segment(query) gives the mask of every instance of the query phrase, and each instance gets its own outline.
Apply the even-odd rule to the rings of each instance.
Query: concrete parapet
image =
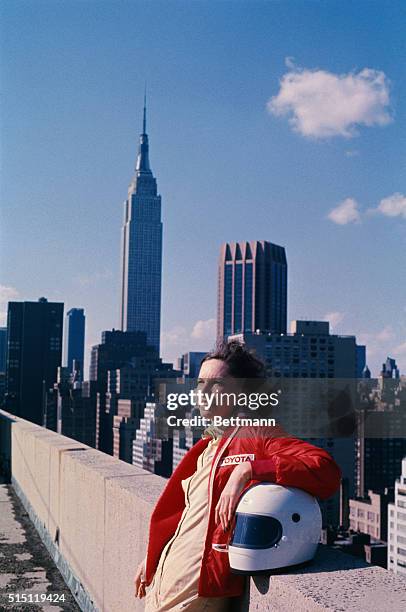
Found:
[[[164,487],[165,479],[113,458],[91,448],[4,412],[0,410],[0,440],[11,439],[11,469],[14,486],[50,553],[83,610],[99,610],[103,612],[129,612],[143,609],[143,602],[134,599],[133,580],[135,570],[145,553],[149,519],[152,509]],[[368,612],[379,609],[399,612],[406,609],[406,581],[381,568],[369,565],[353,557],[322,545],[314,563],[306,568],[270,577],[251,577],[245,598],[238,604],[239,610],[283,612],[357,611]],[[11,435],[4,431],[11,428]]]

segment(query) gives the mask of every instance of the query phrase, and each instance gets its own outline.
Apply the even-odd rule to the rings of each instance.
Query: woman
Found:
[[[240,596],[244,588],[244,577],[231,573],[227,554],[212,546],[227,543],[231,535],[233,514],[242,492],[256,482],[265,481],[301,488],[324,500],[332,495],[339,486],[341,475],[339,468],[327,452],[310,444],[268,428],[250,426],[221,428],[210,425],[205,431],[202,438],[188,452],[174,471],[159,499],[151,516],[146,559],[138,566],[134,582],[137,597],[143,598],[149,585],[145,610],[149,612],[166,612],[178,610],[189,612],[205,611],[218,612],[227,610],[230,598]],[[251,392],[253,380],[260,385],[265,381],[264,365],[237,341],[222,345],[203,359],[199,375],[198,389],[208,394]],[[202,416],[210,419],[217,415],[227,419],[241,409],[229,402],[208,403],[203,401],[199,407]]]

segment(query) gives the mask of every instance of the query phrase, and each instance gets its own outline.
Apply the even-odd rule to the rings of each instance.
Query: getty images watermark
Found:
[[[279,393],[275,392],[271,393],[248,393],[221,392],[217,391],[210,393],[204,392],[200,390],[190,390],[189,392],[175,393],[169,393],[167,397],[167,401],[166,405],[169,410],[176,410],[180,407],[197,407],[206,411],[209,416],[195,416],[188,418],[179,418],[174,415],[168,416],[167,421],[168,425],[173,427],[186,426],[191,426],[196,427],[212,425],[225,427],[234,426],[276,426],[276,421],[272,418],[254,418],[242,416],[235,416],[225,417],[218,415],[211,414],[212,408],[222,406],[231,406],[237,410],[257,410],[261,408],[274,407],[279,404]]]

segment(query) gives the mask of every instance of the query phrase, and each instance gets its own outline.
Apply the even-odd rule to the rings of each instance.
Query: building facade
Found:
[[[6,364],[7,342],[7,327],[0,327],[0,373],[5,373],[6,369]]]
[[[161,281],[162,269],[162,242],[161,197],[157,191],[157,183],[150,168],[148,136],[146,132],[146,109],[144,100],[144,110],[143,131],[141,135],[134,176],[128,191],[128,197],[124,205],[124,223],[122,231],[122,250],[121,254],[122,268],[121,297],[121,331],[141,331],[146,333],[148,344],[154,346],[159,355],[160,343]]]
[[[383,367],[379,379],[366,379],[362,384],[361,400],[359,416],[358,438],[356,443],[357,461],[356,484],[357,496],[363,497],[367,490],[382,492],[387,488],[392,487],[401,470],[402,460],[406,453],[406,376],[401,376],[395,364],[392,373],[389,367]]]
[[[116,392],[116,378],[112,378],[108,387],[109,372],[138,363],[149,373],[159,361],[158,353],[155,348],[147,343],[145,332],[125,332],[115,329],[102,332],[101,343],[92,347],[91,353],[89,377],[91,381],[96,381],[97,393],[96,444],[98,449],[110,454],[113,452],[112,443],[112,431]],[[146,392],[145,387],[143,391],[144,397]],[[105,403],[110,401],[109,406]]]
[[[232,334],[247,333],[252,333],[256,331],[276,333],[285,333],[287,322],[287,263],[285,248],[266,241],[226,243],[222,245],[220,255],[218,277],[217,339],[226,338]]]
[[[389,547],[388,556],[388,570],[406,577],[406,456],[402,462],[402,469],[400,478],[395,482],[395,499],[393,504],[389,504],[388,511],[389,515],[388,534],[388,543]]]
[[[197,378],[199,373],[202,360],[206,356],[207,352],[187,352],[180,357],[177,361],[177,369],[181,372],[184,377],[191,378]]]
[[[45,396],[47,391],[52,387],[57,380],[57,369],[61,365],[62,349],[63,303],[48,302],[45,298],[41,298],[36,302],[9,302],[8,309],[7,329],[8,337],[6,367],[6,409],[18,416],[43,426]]]
[[[236,339],[254,351],[265,362],[268,378],[277,380],[282,392],[278,412],[274,409],[272,414],[289,433],[305,439],[329,452],[340,466],[346,485],[346,497],[355,497],[355,442],[350,431],[348,436],[337,430],[341,418],[352,412],[351,381],[355,381],[357,376],[357,344],[354,336],[342,336],[330,334],[328,321],[293,321],[291,325],[291,333],[246,333],[229,336],[229,340]],[[324,525],[338,526],[343,514],[340,502],[340,493],[321,503]]]
[[[84,355],[85,337],[85,319],[84,310],[80,308],[72,308],[67,312],[65,322],[64,351],[64,356],[63,363],[70,373],[76,372],[76,379],[83,380]],[[76,361],[75,371],[74,369],[74,361]]]
[[[88,381],[83,382],[79,379],[80,371],[71,373],[67,367],[59,367],[57,380],[52,389],[47,391],[44,421],[44,426],[58,433],[78,441],[91,447],[95,447],[96,422],[96,402],[97,398],[96,383]]]
[[[145,406],[144,416],[141,420],[133,443],[133,456],[132,463],[136,466],[161,476],[168,477],[172,474],[173,468],[173,439],[168,433],[165,410],[157,403],[150,401]]]
[[[291,326],[291,333],[265,333],[261,332],[230,335],[229,339],[236,339],[255,351],[260,358],[265,361],[268,377],[305,378],[347,378],[351,379],[357,377],[357,347],[355,337],[330,334],[328,321],[292,321]]]
[[[349,499],[349,507],[350,529],[353,531],[370,535],[374,540],[387,541],[388,507],[389,502],[393,501],[393,491],[386,490],[382,493],[376,493],[370,490],[365,498]]]

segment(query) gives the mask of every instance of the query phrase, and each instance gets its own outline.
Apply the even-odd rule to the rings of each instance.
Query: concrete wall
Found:
[[[10,416],[0,410],[0,441],[2,429],[11,427],[11,452],[13,484],[64,576],[81,602],[82,609],[91,609],[92,605],[103,612],[119,612],[143,609],[143,604],[134,599],[133,580],[135,569],[145,553],[148,524],[151,511],[166,481],[162,478],[120,461],[67,438],[20,419],[10,420]],[[285,575],[251,579],[245,600],[241,604],[242,610],[303,611],[340,610],[369,611],[375,609],[389,609],[394,612],[406,609],[405,581],[380,568],[370,566],[342,553],[323,547],[314,564],[308,568]]]

